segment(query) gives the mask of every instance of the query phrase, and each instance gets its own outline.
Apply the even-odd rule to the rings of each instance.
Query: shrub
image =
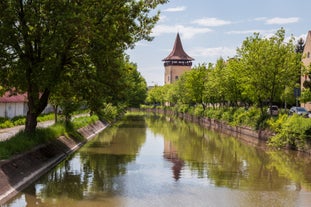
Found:
[[[311,119],[306,118],[297,115],[289,116],[283,115],[285,116],[280,116],[280,118],[274,123],[270,121],[269,122],[270,126],[274,131],[275,129],[276,135],[272,136],[269,141],[268,143],[270,146],[279,147],[304,148],[303,147],[307,144],[305,143],[310,142],[311,138],[310,132],[311,130]]]
[[[14,124],[9,120],[8,120],[4,121],[4,122],[0,124],[0,128],[9,128],[14,126]]]
[[[193,115],[198,116],[203,116],[204,113],[204,109],[202,105],[196,105],[193,110]]]

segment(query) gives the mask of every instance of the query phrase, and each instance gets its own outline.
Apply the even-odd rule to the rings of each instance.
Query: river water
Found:
[[[53,170],[39,179],[29,187],[3,206],[7,207],[24,206],[30,207],[37,206],[55,206],[66,207],[71,206],[104,207],[163,207],[188,206],[199,207],[253,207],[257,206],[270,207],[304,207],[311,206],[311,161],[310,157],[299,156],[292,152],[276,151],[264,151],[246,144],[234,138],[220,134],[194,124],[185,122],[181,120],[148,115],[137,115],[129,114],[124,119],[113,126],[106,129],[72,156],[60,164]]]

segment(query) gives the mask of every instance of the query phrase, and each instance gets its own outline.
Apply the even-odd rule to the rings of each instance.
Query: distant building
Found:
[[[18,116],[26,116],[28,110],[27,101],[28,103],[27,94],[21,94],[15,93],[17,94],[13,94],[9,91],[8,91],[1,97],[0,98],[0,117],[11,118]]]
[[[303,56],[302,61],[305,67],[310,68],[311,62],[311,31],[308,31],[307,37],[306,39],[304,48],[302,58]],[[301,88],[303,88],[303,84],[305,80],[311,81],[308,75],[309,74],[303,74],[303,76],[301,78]],[[302,106],[306,108],[307,110],[311,110],[311,102],[307,102],[309,103],[302,103]]]
[[[0,117],[8,118],[11,119],[17,116],[26,116],[28,111],[28,100],[27,93],[20,94],[13,91],[8,91],[4,93],[4,94],[0,99]],[[45,114],[50,113],[54,111],[52,105],[48,104],[47,106],[41,114]]]
[[[187,71],[191,70],[192,62],[194,59],[188,55],[186,53],[183,48],[179,34],[178,32],[177,34],[173,49],[169,55],[161,61],[164,61],[165,72],[164,81],[165,84],[170,84],[176,81],[181,75]]]

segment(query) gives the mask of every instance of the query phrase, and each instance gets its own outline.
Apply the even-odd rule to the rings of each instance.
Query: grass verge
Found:
[[[76,130],[80,128],[96,122],[99,118],[95,115],[90,117],[86,116],[77,118],[72,121],[73,122],[68,123],[60,122],[53,125],[47,128],[38,128],[34,134],[28,134],[23,131],[20,132],[8,140],[0,142],[0,160],[9,158],[13,156],[30,150],[39,145],[44,144],[51,142],[55,140],[59,137],[63,135],[71,138],[81,142],[84,138]]]

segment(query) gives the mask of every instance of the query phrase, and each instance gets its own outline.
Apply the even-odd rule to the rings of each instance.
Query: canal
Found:
[[[297,153],[281,151],[263,151],[228,136],[214,132],[195,124],[185,122],[181,120],[149,115],[140,115],[128,114],[123,120],[108,128],[70,157],[4,205],[6,207],[60,206],[64,207],[73,206],[78,207],[82,206],[93,207],[105,206],[110,207],[160,207],[165,206],[243,207],[255,206],[272,207],[304,207],[311,205],[311,157],[298,156]]]

